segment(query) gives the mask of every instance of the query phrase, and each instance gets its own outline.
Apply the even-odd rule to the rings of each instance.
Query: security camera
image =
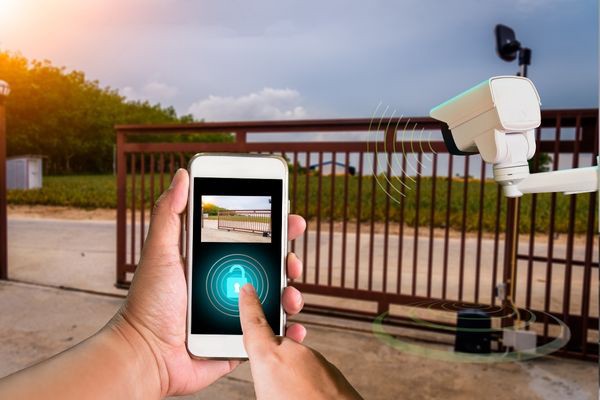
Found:
[[[501,59],[505,61],[510,62],[515,60],[519,51],[521,47],[520,41],[516,40],[516,36],[514,30],[507,26],[501,24],[497,24],[495,28],[496,46],[496,51],[498,55]]]
[[[514,30],[507,26],[499,24],[495,26],[496,48],[496,52],[501,59],[508,62],[514,61],[518,55],[519,73],[516,75],[526,77],[528,67],[531,63],[532,50],[526,47],[522,47],[521,43],[516,38]]]
[[[529,175],[528,159],[532,158],[535,152],[535,141],[534,130],[541,124],[540,102],[538,93],[532,82],[528,78],[509,76],[500,76],[491,78],[441,104],[430,111],[432,117],[444,122],[442,130],[443,137],[450,153],[459,155],[479,153],[485,162],[493,164],[494,179],[502,185],[507,196],[515,194],[514,186]]]
[[[534,132],[541,122],[540,101],[538,93],[532,82],[528,78],[511,76],[500,76],[491,78],[441,104],[430,111],[431,117],[442,121],[442,135],[449,152],[456,155],[480,154],[485,162],[493,164],[494,179],[502,186],[506,197],[518,197],[525,193],[563,192],[569,194],[597,191],[600,184],[600,174],[598,166],[539,173],[530,175],[527,161],[533,157],[536,147]]]

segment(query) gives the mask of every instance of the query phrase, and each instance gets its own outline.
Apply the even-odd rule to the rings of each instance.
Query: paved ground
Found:
[[[306,315],[299,318],[308,328],[307,344],[317,349],[338,366],[367,399],[429,399],[433,398],[456,399],[474,398],[497,399],[591,399],[597,397],[597,366],[593,363],[547,357],[539,360],[521,363],[487,365],[451,363],[407,355],[382,344],[370,333],[368,324],[351,323],[353,331],[335,326],[349,326],[346,322]],[[76,344],[102,327],[118,309],[122,300],[117,298],[4,281],[0,286],[0,376],[4,376],[48,357]],[[187,397],[191,399],[244,399],[252,397],[253,391],[248,365],[245,364],[198,395]],[[450,346],[413,341],[417,345],[447,350]]]
[[[9,219],[8,226],[9,270],[9,278],[14,279],[57,286],[64,286],[104,292],[125,294],[126,291],[114,288],[116,253],[115,255],[116,232],[115,221],[74,221],[43,219]]]
[[[58,286],[74,287],[103,292],[125,293],[114,287],[116,229],[113,221],[75,221],[44,219],[10,218],[8,228],[9,252],[9,278]],[[480,299],[483,303],[491,299],[493,241],[485,238],[482,242],[482,263],[479,283]],[[458,298],[460,266],[460,238],[450,238],[447,291],[448,298]],[[464,300],[474,300],[476,242],[475,238],[467,238],[465,249]],[[418,237],[416,295],[427,295],[428,237]],[[413,277],[413,258],[414,236],[405,235],[403,245],[402,293],[410,293]],[[543,309],[546,284],[546,263],[536,262],[533,269],[534,277],[532,285],[532,308]],[[442,283],[443,238],[436,238],[433,249],[432,280],[431,292],[433,297],[441,297]],[[307,270],[307,282],[315,282],[316,232],[310,231],[308,235],[308,256],[303,255],[303,237],[296,242],[296,249]],[[552,284],[551,311],[562,312],[565,267],[556,263],[553,267]],[[360,237],[360,253],[359,288],[368,288],[369,234],[363,232]],[[386,290],[395,290],[397,272],[398,236],[390,236],[387,282]],[[573,267],[570,308],[573,313],[579,313],[581,303],[583,268]],[[347,239],[346,270],[346,285],[353,287],[355,271],[355,257],[354,250],[356,235],[349,234]],[[325,236],[325,226],[320,241],[320,282],[327,282],[329,243]],[[525,304],[526,262],[521,262],[518,273],[517,304]],[[383,235],[375,234],[373,260],[375,266],[383,265]],[[334,232],[334,253],[331,260],[333,266],[341,266],[341,234]],[[591,285],[592,294],[590,299],[592,315],[598,316],[598,285]],[[373,274],[372,287],[381,290],[383,281],[383,268],[375,267]],[[341,285],[341,268],[334,267],[332,271],[332,281],[334,285]],[[559,258],[565,251],[564,243],[556,242],[555,253]],[[536,245],[536,254],[545,254],[546,245]],[[582,247],[577,245],[573,257],[582,258]],[[598,269],[594,268],[592,272],[592,282],[598,282]],[[332,305],[341,305],[346,300],[330,299]],[[367,309],[373,305],[358,303],[352,306]],[[525,249],[528,243],[524,241],[519,244]],[[497,274],[498,281],[502,272],[499,267]],[[498,265],[502,265],[501,254]]]
[[[271,238],[262,236],[262,234],[258,233],[243,232],[239,231],[222,229],[218,229],[218,221],[214,220],[204,219],[204,226],[202,229],[202,242],[217,242],[240,243],[271,243]]]
[[[379,399],[398,398],[417,399],[436,398],[459,399],[467,398],[574,399],[596,398],[598,385],[597,364],[550,357],[530,362],[498,365],[456,364],[412,356],[397,351],[379,342],[370,332],[370,325],[304,315],[299,318],[309,324],[308,344],[321,351],[340,368],[367,398]],[[69,347],[93,333],[109,319],[120,305],[122,299],[12,282],[0,284],[0,377],[47,357]],[[124,291],[114,288],[115,236],[115,222],[75,221],[10,218],[9,223],[9,278],[47,285],[72,287],[124,295]],[[223,379],[195,398],[228,399],[248,398],[252,392],[251,378],[246,364],[229,377]],[[396,330],[399,336],[433,340],[437,343],[447,341],[450,337]],[[456,274],[456,251],[457,241],[453,241],[449,268],[452,274]],[[376,235],[375,262],[380,262],[382,238]],[[361,257],[367,257],[366,234],[361,239]],[[448,349],[449,346],[420,341],[419,345]],[[422,274],[418,271],[417,290],[423,290]],[[327,259],[327,243],[321,243],[321,256]],[[311,232],[308,237],[310,247],[316,243],[315,233]],[[309,280],[313,279],[314,259],[309,265]],[[553,285],[560,285],[561,273],[556,273]],[[359,278],[362,285],[366,278],[365,271],[360,271]],[[381,275],[374,275],[374,284],[381,285]],[[408,236],[405,248],[411,248],[413,238]],[[403,281],[410,281],[410,275],[403,269]],[[413,255],[409,253],[406,265],[411,265]],[[322,267],[321,280],[326,277],[326,267]],[[335,249],[339,249],[339,237],[335,236]],[[338,279],[340,271],[333,270],[333,278]],[[418,262],[427,264],[419,253]],[[426,243],[419,239],[419,245],[422,249]],[[452,290],[456,290],[456,283],[450,283]],[[597,285],[593,285],[595,292],[597,297]],[[302,250],[301,240],[297,247]]]

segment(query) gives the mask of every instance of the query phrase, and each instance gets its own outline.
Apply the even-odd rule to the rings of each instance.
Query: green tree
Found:
[[[30,61],[18,54],[0,51],[0,77],[11,85],[11,94],[7,100],[7,143],[9,155],[38,154],[45,156],[46,171],[50,173],[110,172],[112,168],[113,148],[115,141],[114,124],[138,124],[192,122],[193,118],[190,114],[179,117],[173,108],[139,101],[128,101],[115,90],[109,87],[101,87],[98,81],[87,80],[84,73],[79,71],[68,71],[63,67],[53,66],[50,61]],[[231,134],[185,135],[161,135],[161,141],[232,141]],[[141,141],[150,139],[140,136]]]
[[[552,157],[547,153],[536,153],[532,159],[528,160],[529,167],[530,173],[546,172],[550,171],[552,161]]]

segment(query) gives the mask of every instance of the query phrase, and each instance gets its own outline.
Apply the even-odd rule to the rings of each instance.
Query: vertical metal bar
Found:
[[[178,168],[185,168],[185,165],[183,153],[180,152],[178,155],[179,157],[179,163]]]
[[[140,255],[143,248],[144,241],[145,235],[144,236],[145,230],[145,153],[141,152],[140,155]]]
[[[169,155],[169,170],[170,176],[169,181],[171,181],[174,175],[175,170],[174,159],[174,155],[175,154],[171,153]]]
[[[417,162],[416,189],[415,216],[414,234],[413,251],[413,260],[412,283],[412,295],[415,296],[416,294],[417,276],[418,252],[419,230],[420,205],[421,187],[421,177],[422,153],[419,152]]]
[[[431,298],[432,282],[433,254],[434,239],[435,219],[436,194],[437,172],[437,155],[435,152],[432,156],[433,160],[432,170],[431,193],[430,221],[429,240],[428,264],[427,273],[427,297]]]
[[[346,269],[346,258],[347,236],[347,230],[348,208],[348,187],[349,165],[349,152],[345,152],[344,188],[343,218],[342,225],[342,244],[341,267],[341,287],[345,287]]]
[[[391,167],[392,161],[392,153],[388,152],[386,155],[387,161],[387,169],[386,173],[387,177],[386,182],[385,205],[384,233],[383,263],[383,274],[382,291],[387,292],[388,269],[389,235],[389,220],[390,198],[391,194],[390,189],[390,182],[392,178],[392,171]],[[393,131],[391,136],[393,138]]]
[[[398,253],[397,276],[397,282],[396,293],[400,294],[401,291],[402,277],[403,257],[404,221],[405,197],[406,196],[402,196],[400,200],[401,204],[400,205],[399,233],[398,246]],[[406,187],[406,170],[407,164],[406,157],[406,153],[402,153],[402,169],[401,180],[403,188],[401,192],[406,193],[405,189]]]
[[[293,171],[292,186],[293,184],[292,191],[292,213],[297,213],[297,197],[298,187],[297,189],[298,183],[297,185],[298,179],[298,152],[296,151],[292,154],[294,154],[293,159]],[[294,251],[295,247],[294,248],[294,243],[292,243],[292,251]]]
[[[160,193],[162,194],[164,191],[164,178],[165,164],[164,153],[161,153],[160,156],[160,162],[159,160],[160,168]]]
[[[573,256],[574,238],[575,234],[576,204],[577,196],[570,196],[568,230],[566,254],[566,261],[564,277],[563,296],[563,322],[568,325],[568,321],[570,313],[571,282],[572,276]],[[579,154],[581,130],[581,116],[577,114],[576,121],[574,144],[574,150],[572,156],[572,167],[576,169],[579,165]]]
[[[554,252],[555,213],[556,207],[556,193],[552,193],[551,196],[549,229],[548,238],[546,272],[546,282],[544,304],[544,310],[545,314],[543,320],[544,327],[543,330],[544,339],[548,337],[549,321],[547,315],[549,313],[551,304],[552,272],[553,265],[552,261]],[[553,160],[553,170],[557,170],[558,168],[561,127],[561,116],[560,114],[556,116],[555,137],[555,142]]]
[[[116,254],[116,281],[117,285],[126,283],[126,247],[127,239],[126,228],[127,220],[126,205],[127,197],[126,184],[127,162],[124,150],[125,138],[125,133],[117,130],[116,134],[117,170],[117,212],[116,235],[117,239]]]
[[[461,234],[460,254],[459,275],[459,285],[458,298],[462,301],[463,297],[464,275],[465,250],[466,230],[466,223],[467,203],[468,189],[469,167],[470,156],[465,156],[464,161],[463,198],[463,203],[462,218],[461,227],[462,225]]]
[[[151,206],[150,204],[151,210],[152,210],[154,206],[156,197],[155,196],[155,158],[154,153],[150,153],[150,194]]]
[[[131,153],[131,189],[131,230],[131,264],[134,265],[136,264],[135,259],[135,240],[136,222],[135,213],[136,193],[135,189],[136,169],[135,162],[136,164],[136,158],[135,153]]]
[[[292,189],[292,193],[291,212],[296,215],[297,212],[297,206],[298,178],[297,180],[298,174],[298,152],[294,150],[293,157],[293,166]],[[294,240],[291,244],[291,250],[294,254],[296,250],[296,241]]]
[[[533,193],[531,196],[530,225],[528,255],[527,276],[526,295],[525,308],[530,309],[531,305],[533,274],[533,261],[535,246],[535,228],[537,205],[537,194]],[[540,149],[541,141],[541,128],[536,128],[536,147]],[[539,167],[539,154],[536,154],[533,161],[534,169],[535,173]],[[528,325],[526,329],[530,329]]]
[[[328,268],[328,286],[332,286],[333,260],[334,227],[334,219],[335,197],[335,190],[336,168],[336,153],[332,151],[332,169],[331,178],[330,197],[329,240]]]
[[[502,209],[502,200],[503,196],[502,194],[500,185],[496,185],[496,207],[495,220],[494,243],[494,248],[492,274],[491,300],[491,304],[494,305],[496,304],[496,293],[499,251],[500,223],[500,217]]]
[[[356,223],[357,221],[356,230],[356,236],[355,259],[355,271],[354,288],[358,290],[359,278],[360,252],[360,238],[361,218],[362,190],[363,168],[363,152],[359,152],[359,164],[358,185],[356,201],[357,202]]]
[[[319,152],[318,165],[318,175],[317,198],[316,210],[317,220],[316,242],[315,267],[315,283],[318,284],[319,282],[320,263],[321,227],[321,207],[322,187],[323,165],[323,152]]]
[[[515,304],[516,298],[517,264],[518,233],[519,197],[514,198],[507,198],[506,228],[505,241],[504,266],[503,273],[503,282],[507,283],[506,298],[503,303],[503,307],[509,311],[511,306],[518,309]],[[502,318],[501,322],[502,327],[509,326],[512,318]]]
[[[442,299],[446,299],[447,288],[448,268],[449,242],[450,219],[451,207],[451,198],[453,167],[453,155],[448,153],[448,176],[447,187],[446,210],[445,230],[444,239],[444,258],[443,265],[442,288]]]
[[[584,267],[583,283],[581,308],[582,322],[582,341],[581,345],[583,357],[587,356],[588,350],[588,333],[590,297],[592,279],[591,278],[592,259],[594,244],[594,238],[598,236],[594,234],[594,223],[596,219],[596,202],[597,192],[590,193],[588,207],[588,211]],[[592,154],[592,165],[598,165],[597,161],[599,134],[599,120],[596,116],[596,128],[593,141]]]
[[[376,187],[378,167],[378,160],[377,153],[373,153],[373,167],[371,183],[371,201],[370,224],[369,247],[368,281],[368,291],[372,290],[373,280],[373,268],[374,246],[374,229],[375,219],[376,197]]]
[[[236,142],[238,149],[239,152],[243,152],[245,150],[245,146],[247,138],[247,132],[243,131],[239,131],[235,133],[236,137]]]
[[[477,234],[476,264],[475,288],[474,302],[479,304],[479,295],[480,277],[481,265],[482,243],[482,238],[484,202],[484,194],[486,175],[486,164],[482,159],[481,163],[479,201],[478,229]]]
[[[6,159],[7,145],[5,96],[0,94],[0,280],[8,280],[8,248],[7,235],[8,229],[7,212]]]
[[[596,200],[597,192],[592,192],[589,197],[588,216],[588,220],[586,236],[586,242],[584,263],[582,300],[581,304],[582,326],[582,330],[581,347],[583,356],[587,355],[588,342],[587,338],[588,334],[590,293],[591,291],[590,287],[592,282],[591,274],[593,249],[594,245],[594,226],[596,205]]]
[[[181,255],[184,256],[184,234],[185,230],[186,218],[187,213],[184,212],[180,214],[180,223],[179,246],[179,250]],[[185,165],[183,153],[179,152],[179,164],[178,168],[185,168]]]
[[[307,227],[304,232],[303,243],[303,259],[304,263],[303,274],[303,282],[306,283],[307,282],[308,256],[307,257],[308,249],[308,224],[310,219],[309,210],[309,195],[310,190],[309,186],[310,168],[310,154],[308,151],[306,154],[305,177],[305,183],[304,214],[307,219]]]

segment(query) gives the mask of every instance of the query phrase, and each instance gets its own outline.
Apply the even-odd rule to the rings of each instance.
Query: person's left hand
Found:
[[[136,352],[150,350],[155,361],[160,379],[161,396],[189,394],[204,388],[220,377],[230,372],[238,365],[240,361],[197,360],[191,358],[186,349],[186,323],[187,289],[184,271],[184,265],[179,249],[181,226],[180,216],[185,210],[188,198],[189,178],[187,171],[180,168],[175,175],[169,189],[160,197],[153,211],[148,235],[144,245],[140,261],[133,279],[126,302],[108,326],[133,344],[141,338],[149,346],[144,350],[136,348]],[[284,291],[282,301],[285,310],[290,316],[297,313],[303,308],[303,300],[299,291],[292,287],[287,287]],[[290,215],[288,222],[288,237],[291,241],[302,234],[306,226],[304,219],[296,215]],[[301,261],[291,252],[287,258],[287,276],[293,279],[300,277],[302,267]],[[302,342],[306,334],[305,328],[297,323],[287,328],[286,336],[298,342]]]

